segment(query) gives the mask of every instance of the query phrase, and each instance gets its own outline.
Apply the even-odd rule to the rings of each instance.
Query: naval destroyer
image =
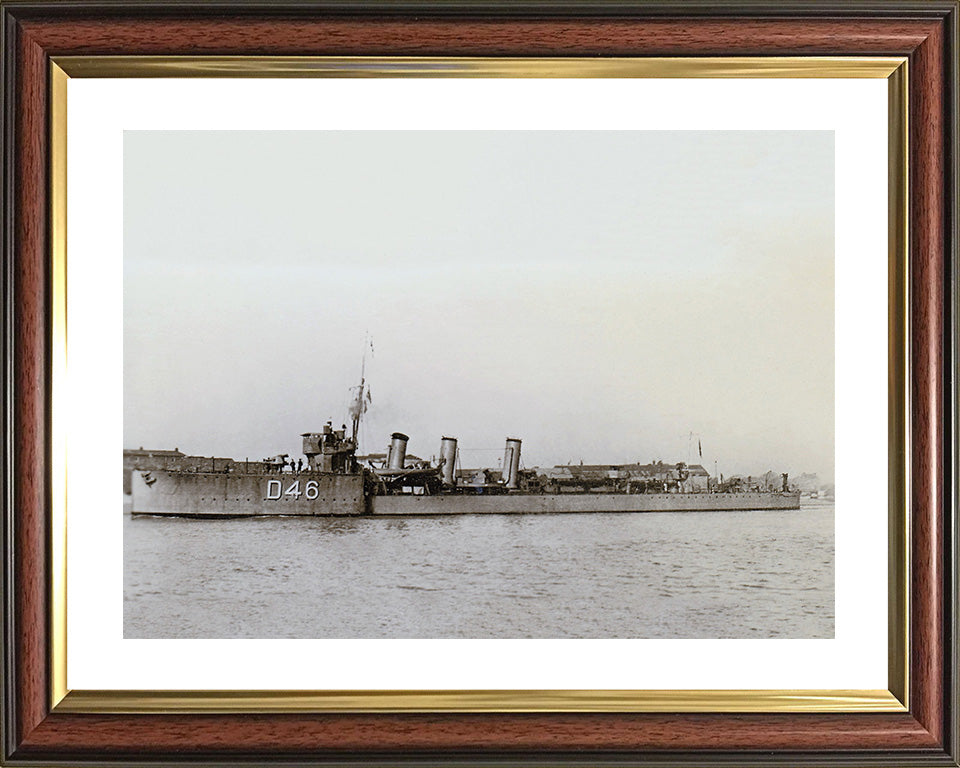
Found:
[[[350,409],[351,425],[336,430],[329,421],[319,432],[301,433],[303,458],[292,460],[286,453],[255,462],[212,457],[192,457],[169,451],[163,463],[140,461],[125,469],[125,490],[130,490],[132,514],[196,517],[295,516],[397,516],[503,514],[800,509],[800,492],[791,489],[784,473],[779,491],[761,490],[733,482],[698,485],[692,482],[688,465],[604,465],[588,467],[521,468],[521,439],[506,438],[503,461],[498,469],[458,470],[458,439],[441,437],[438,460],[426,461],[407,455],[408,435],[394,432],[386,455],[358,456],[358,428],[370,398],[362,377]]]

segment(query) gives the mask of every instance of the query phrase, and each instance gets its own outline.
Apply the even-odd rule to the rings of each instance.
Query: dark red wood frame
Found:
[[[4,352],[5,450],[3,758],[9,765],[88,761],[126,763],[246,762],[351,763],[664,764],[957,764],[955,399],[957,2],[794,2],[771,5],[741,2],[671,4],[600,0],[592,5],[471,3],[419,5],[376,2],[357,5],[309,0],[297,5],[227,0],[129,2],[45,1],[2,3]],[[50,713],[48,694],[47,533],[50,486],[47,471],[49,444],[48,92],[49,57],[70,54],[210,54],[574,56],[731,55],[901,55],[910,57],[911,276],[909,373],[912,384],[912,471],[911,710],[907,714],[711,715],[707,714],[259,715],[73,715]]]

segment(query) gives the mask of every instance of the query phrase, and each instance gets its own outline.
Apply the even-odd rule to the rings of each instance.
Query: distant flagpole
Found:
[[[686,461],[688,465],[692,463],[692,439],[697,436],[698,439],[698,455],[702,460],[702,448],[701,437],[699,433],[694,433],[691,429],[686,436],[688,444]]]

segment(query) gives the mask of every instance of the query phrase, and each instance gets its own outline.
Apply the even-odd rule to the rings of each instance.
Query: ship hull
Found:
[[[799,509],[799,493],[704,493],[644,494],[591,493],[462,495],[458,494],[365,496],[361,474],[307,473],[295,475],[183,472],[155,470],[149,472],[135,471],[131,479],[132,493],[131,513],[136,514],[210,518],[260,516],[412,516],[490,514],[616,513],[786,509]]]
[[[372,497],[372,514],[384,516],[406,516],[475,514],[617,513],[783,509],[799,509],[799,495],[790,493],[700,493],[648,494],[582,493],[563,493],[559,494],[513,494],[482,496],[445,495],[425,496],[400,495]]]
[[[131,509],[132,514],[165,515],[196,517],[238,517],[276,515],[309,516],[352,516],[369,512],[368,499],[364,496],[363,477],[359,474],[311,473],[291,475],[231,473],[194,473],[154,470],[147,472],[135,471],[131,479],[132,500]]]

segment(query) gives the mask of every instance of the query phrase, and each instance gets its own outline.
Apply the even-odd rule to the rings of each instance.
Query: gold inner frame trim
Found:
[[[909,349],[909,283],[909,161],[908,144],[909,64],[905,62],[888,79],[888,503],[889,507],[888,522],[888,683],[890,691],[909,708],[910,578],[910,562],[911,520],[909,500],[910,466],[910,386],[907,368]]]
[[[52,565],[50,574],[51,676],[51,697],[54,704],[67,694],[67,607],[67,519],[67,432],[66,427],[67,399],[64,385],[67,369],[66,285],[67,171],[66,157],[67,145],[67,76],[61,68],[52,63],[49,78],[50,112],[50,206],[52,334],[51,347],[51,467],[50,552]]]
[[[490,78],[513,77],[540,78],[888,78],[906,61],[903,57],[824,57],[564,58],[392,57],[318,57],[279,56],[275,57],[218,56],[200,57],[176,56],[63,56],[52,59],[69,77],[104,78],[330,77],[361,78],[365,77]]]
[[[88,713],[184,713],[295,712],[314,713],[347,712],[387,713],[418,712],[669,712],[673,713],[688,712],[880,712],[905,711],[902,705],[889,691],[877,690],[482,690],[463,691],[443,690],[404,691],[149,691],[72,691],[56,708],[57,712]]]
[[[243,57],[71,56],[52,58],[50,73],[50,230],[52,285],[52,342],[51,463],[52,471],[50,704],[55,711],[75,713],[416,712],[905,712],[909,704],[909,519],[907,505],[909,483],[907,346],[908,207],[907,59],[900,57],[556,58],[331,57]],[[65,392],[67,357],[66,301],[67,87],[70,77],[124,78],[437,77],[482,78],[872,78],[888,80],[889,298],[889,499],[888,690],[447,690],[279,691],[271,690],[199,691],[69,690],[67,683],[67,532]]]

